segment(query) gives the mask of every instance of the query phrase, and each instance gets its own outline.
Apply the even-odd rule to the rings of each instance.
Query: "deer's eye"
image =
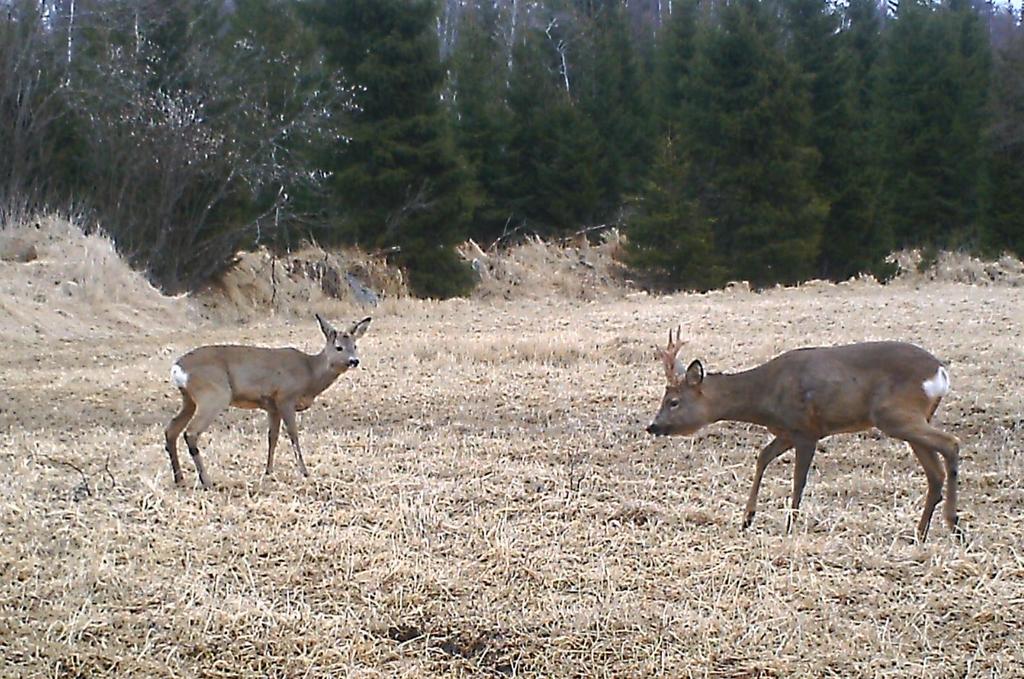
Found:
[[[677,399],[671,399],[669,403],[670,408],[677,408],[679,404],[679,400]]]

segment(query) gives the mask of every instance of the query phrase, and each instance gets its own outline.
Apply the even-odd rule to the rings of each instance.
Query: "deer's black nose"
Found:
[[[348,363],[349,367],[354,368],[358,366],[359,364],[359,359],[355,358],[349,358]]]
[[[660,428],[655,424],[653,423],[646,428],[646,432],[653,435],[657,435],[660,434]]]

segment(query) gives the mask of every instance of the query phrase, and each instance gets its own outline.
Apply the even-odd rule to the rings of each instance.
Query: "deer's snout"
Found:
[[[348,361],[348,365],[350,368],[354,368],[358,366],[360,362],[358,358],[350,358]]]
[[[653,435],[658,436],[666,434],[662,427],[654,423],[652,423],[646,428],[646,432]]]

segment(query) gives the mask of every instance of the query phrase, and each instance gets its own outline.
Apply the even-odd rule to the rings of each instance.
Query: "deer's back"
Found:
[[[925,383],[937,375],[942,362],[922,348],[904,342],[869,342],[833,347],[817,347],[794,350],[781,355],[761,367],[773,386],[766,390],[781,418],[788,418],[786,426],[815,431],[822,434],[861,430],[871,427],[880,411],[896,407],[926,410],[933,397],[926,393]]]
[[[896,380],[923,380],[933,375],[942,362],[923,348],[909,343],[890,341],[877,341],[827,347],[813,347],[798,349],[780,355],[765,365],[775,364],[782,369],[797,368],[814,376],[826,377],[838,373],[860,376],[874,375]]]

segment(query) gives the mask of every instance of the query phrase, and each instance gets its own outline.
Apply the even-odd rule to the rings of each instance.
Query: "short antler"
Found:
[[[683,379],[683,375],[679,374],[676,367],[676,357],[683,344],[681,340],[681,326],[678,326],[673,337],[673,333],[670,328],[668,345],[661,355],[665,370],[667,380],[669,385],[677,385]]]

